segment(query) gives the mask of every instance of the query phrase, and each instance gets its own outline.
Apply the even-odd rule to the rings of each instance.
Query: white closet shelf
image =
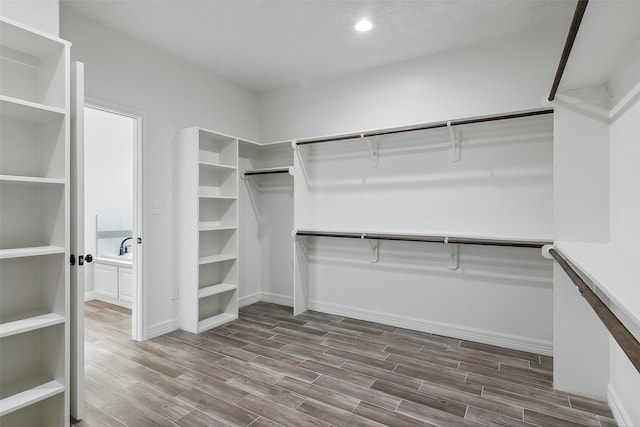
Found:
[[[224,195],[220,194],[220,187],[212,187],[198,186],[198,196],[201,198],[225,199],[235,199],[238,198],[234,195]]]
[[[236,255],[220,254],[222,255],[216,255],[200,257],[198,263],[201,265],[205,264],[209,264],[227,261],[238,259]]]
[[[21,313],[19,318],[7,319],[2,319],[2,323],[0,325],[0,338],[2,338],[43,328],[63,323],[65,322],[65,317],[55,313],[40,313],[31,313],[27,314]]]
[[[43,122],[55,119],[62,119],[66,113],[65,109],[50,106],[42,104],[23,100],[2,95],[0,95],[0,110],[3,116],[28,121]]]
[[[218,169],[231,171],[238,170],[235,166],[217,163],[208,161],[200,160],[198,164]]]
[[[60,382],[53,380],[47,381],[38,376],[33,376],[15,382],[2,385],[1,389],[0,412],[0,417],[48,398],[64,392],[65,388]]]
[[[4,259],[26,257],[30,257],[47,255],[58,254],[64,254],[66,251],[64,247],[54,246],[40,246],[38,247],[30,247],[10,249],[4,249],[0,250],[0,259]]]
[[[199,299],[227,292],[234,291],[237,289],[237,286],[231,284],[221,283],[201,288],[199,289],[198,294]]]
[[[0,182],[30,183],[39,184],[49,184],[62,185],[66,184],[66,180],[63,178],[52,178],[29,176],[7,175],[0,175]]]
[[[238,319],[238,315],[234,313],[221,313],[221,314],[210,317],[202,320],[198,322],[198,332],[205,331],[217,327],[234,320]]]
[[[620,319],[636,337],[640,339],[640,288],[636,284],[640,275],[640,265],[638,261],[638,255],[613,246],[609,244],[564,242],[560,241],[554,245],[562,255],[579,269],[595,287],[594,291],[600,296],[605,296],[603,300]]]
[[[210,231],[229,230],[233,230],[237,229],[237,226],[226,225],[222,225],[218,222],[216,221],[212,221],[210,222],[199,222],[198,227],[199,231]]]

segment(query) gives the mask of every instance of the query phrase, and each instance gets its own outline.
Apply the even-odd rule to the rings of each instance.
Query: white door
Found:
[[[84,389],[84,302],[85,286],[84,281],[85,263],[92,261],[92,255],[85,254],[84,239],[84,63],[74,62],[71,68],[71,132],[70,169],[71,175],[70,208],[70,248],[73,260],[71,268],[70,287],[70,329],[71,344],[70,353],[70,415],[77,420],[82,418],[85,412]]]

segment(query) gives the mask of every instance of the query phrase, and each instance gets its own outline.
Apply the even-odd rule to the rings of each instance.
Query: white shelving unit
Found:
[[[0,169],[0,307],[0,425],[34,425],[63,426],[69,424],[69,267],[68,263],[69,235],[69,57],[70,43],[0,17]]]
[[[238,289],[237,285],[238,267],[238,171],[237,167],[238,149],[238,139],[197,128],[188,128],[179,132],[177,139],[178,225],[179,234],[178,245],[180,312],[180,327],[188,332],[198,333],[237,319],[238,315]]]

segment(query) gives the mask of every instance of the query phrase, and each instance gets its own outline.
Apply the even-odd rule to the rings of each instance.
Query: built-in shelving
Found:
[[[69,43],[4,18],[0,18],[0,156],[0,289],[0,425],[36,425],[59,426],[68,425],[69,415],[69,332],[69,290],[68,283],[69,211],[68,164],[69,146]]]
[[[197,128],[181,130],[177,138],[177,179],[180,194],[178,219],[179,237],[178,253],[180,286],[180,328],[196,333],[218,326],[237,318],[238,208],[238,170],[237,165],[238,139]]]

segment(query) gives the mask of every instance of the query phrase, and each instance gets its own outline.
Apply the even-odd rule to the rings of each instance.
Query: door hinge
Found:
[[[137,243],[140,244],[142,244],[142,238],[140,237],[137,238]]]
[[[70,257],[70,265],[73,266],[74,266],[76,262],[76,258],[74,254],[71,254]]]

